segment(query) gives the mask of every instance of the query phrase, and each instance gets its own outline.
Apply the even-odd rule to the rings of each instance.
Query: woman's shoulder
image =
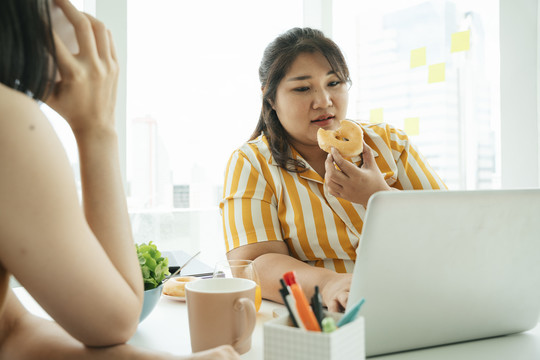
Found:
[[[265,136],[262,134],[257,137],[242,144],[239,148],[234,151],[237,152],[242,152],[242,153],[255,155],[255,156],[263,154],[270,154],[270,150],[268,142]]]
[[[361,126],[364,132],[365,136],[372,137],[377,137],[394,141],[398,139],[402,140],[406,140],[408,137],[406,133],[401,129],[389,123],[380,122],[378,123],[373,123],[365,121],[358,121],[354,121]]]
[[[375,144],[379,144],[379,148],[382,143],[386,144],[387,148],[398,152],[399,153],[408,147],[410,141],[408,135],[402,130],[391,124],[382,122],[378,123],[362,122],[356,122],[362,127],[364,134],[364,139],[370,146],[374,146]]]
[[[231,157],[243,157],[253,164],[258,163],[264,163],[273,164],[273,158],[269,146],[268,141],[265,136],[262,134],[254,139],[248,141],[243,144],[232,153]]]
[[[389,123],[381,122],[374,123],[367,121],[355,120],[351,120],[353,121],[360,125],[364,131],[374,131],[378,133],[394,133],[405,134],[405,132],[397,127]]]
[[[6,133],[10,129],[14,130],[22,126],[26,128],[31,125],[33,121],[44,116],[40,110],[37,102],[28,96],[18,91],[1,84],[0,85],[0,128],[3,130],[2,133]]]
[[[54,130],[46,117],[39,107],[37,101],[22,93],[0,84],[0,162],[11,162],[15,160],[17,156],[26,157],[31,156],[28,154],[35,154],[35,156],[43,156],[46,151],[52,151],[58,147],[52,146],[54,139]]]
[[[21,110],[31,108],[40,109],[36,101],[31,98],[27,95],[21,92],[11,88],[1,83],[0,84],[0,108],[7,111],[20,109]],[[4,114],[4,112],[1,113]]]

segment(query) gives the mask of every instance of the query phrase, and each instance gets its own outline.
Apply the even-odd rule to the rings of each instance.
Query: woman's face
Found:
[[[289,135],[293,146],[297,145],[317,146],[317,132],[319,128],[334,129],[339,128],[339,121],[345,119],[348,102],[348,86],[333,71],[329,63],[323,55],[318,52],[314,53],[301,53],[292,64],[289,70],[279,84],[277,89],[275,101],[273,107],[282,125]]]

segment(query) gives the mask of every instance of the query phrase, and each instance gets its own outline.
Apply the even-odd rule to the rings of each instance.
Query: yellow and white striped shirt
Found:
[[[353,268],[365,213],[364,206],[330,195],[321,176],[311,168],[304,159],[308,171],[298,173],[290,172],[278,166],[271,154],[266,137],[262,135],[246,143],[232,154],[226,169],[223,200],[220,205],[227,251],[248,244],[272,240],[285,241],[292,256],[308,263],[341,272],[351,272]],[[411,143],[405,133],[387,124],[362,124],[365,142],[373,149],[376,162],[389,185],[398,189],[446,189],[445,185]],[[303,159],[296,150],[292,149],[293,158]],[[361,161],[359,156],[351,159],[358,165]]]

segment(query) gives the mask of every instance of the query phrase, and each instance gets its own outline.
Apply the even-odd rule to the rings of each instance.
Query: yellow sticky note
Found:
[[[455,52],[466,51],[470,49],[470,30],[466,30],[468,31],[457,32],[452,34],[451,37],[451,53]]]
[[[426,65],[426,47],[421,47],[423,48],[419,48],[411,50],[410,59],[410,68],[413,68],[421,66]]]
[[[445,80],[445,63],[437,63],[439,64],[434,64],[429,66],[428,69],[428,83],[444,82]]]
[[[404,121],[404,129],[406,133],[410,136],[419,135],[419,118],[417,117],[412,117],[410,118],[406,118]]]
[[[383,121],[383,108],[378,108],[376,109],[371,109],[370,112],[370,123],[379,123]]]

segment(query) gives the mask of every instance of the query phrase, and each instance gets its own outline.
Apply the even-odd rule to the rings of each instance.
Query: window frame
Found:
[[[540,49],[538,45],[540,38],[540,29],[539,25],[540,11],[537,0],[500,0],[500,23],[501,81],[500,85],[501,97],[501,168],[502,188],[535,188],[540,186],[540,124],[539,120],[540,108]],[[519,126],[515,125],[519,120]]]

